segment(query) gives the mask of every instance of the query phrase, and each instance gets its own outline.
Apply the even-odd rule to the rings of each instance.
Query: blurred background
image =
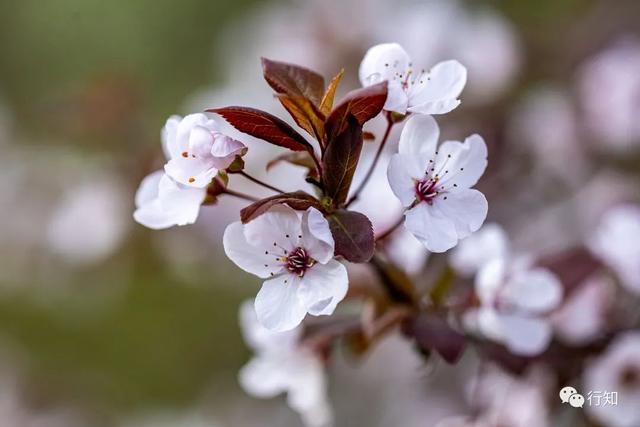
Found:
[[[640,124],[640,3],[632,0],[408,1],[359,0],[259,1],[255,0],[19,1],[0,0],[0,385],[0,425],[13,427],[138,426],[298,426],[301,422],[280,400],[260,401],[245,396],[237,384],[237,371],[250,357],[237,326],[237,307],[258,290],[259,280],[239,271],[223,256],[220,239],[225,225],[236,218],[240,202],[223,199],[218,206],[203,209],[198,224],[154,233],[133,222],[133,196],[141,178],[163,164],[159,133],[167,117],[224,105],[247,105],[268,109],[285,118],[262,80],[259,57],[290,61],[319,70],[328,78],[344,66],[343,93],[358,86],[356,69],[366,49],[377,42],[399,41],[425,69],[443,59],[456,58],[470,69],[461,107],[441,120],[445,138],[459,138],[478,131],[489,143],[489,171],[479,186],[490,202],[489,221],[498,221],[509,231],[515,246],[543,255],[568,248],[584,240],[607,207],[618,201],[638,201]],[[432,426],[442,417],[464,411],[465,364],[457,371],[440,365],[435,375],[399,337],[392,337],[377,351],[359,362],[339,354],[329,370],[331,396],[340,426]],[[267,174],[263,164],[275,153],[250,140],[249,170],[281,186],[295,188],[291,178],[303,172],[282,166]],[[366,207],[379,228],[393,221],[373,203]],[[232,186],[260,193],[248,183],[232,181]]]

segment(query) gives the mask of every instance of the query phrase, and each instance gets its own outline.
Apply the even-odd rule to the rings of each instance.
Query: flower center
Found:
[[[297,248],[290,252],[286,258],[286,269],[290,272],[299,276],[300,277],[304,276],[305,272],[314,265],[316,261],[310,257],[305,249],[301,247],[297,247]]]
[[[436,188],[439,178],[429,178],[416,182],[415,187],[416,196],[418,200],[423,201],[431,205],[435,196],[437,196],[438,192]]]

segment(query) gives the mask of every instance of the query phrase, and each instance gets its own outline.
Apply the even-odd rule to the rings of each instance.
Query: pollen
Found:
[[[182,157],[188,158],[186,157],[188,157],[188,153],[189,152],[185,151],[181,153]]]
[[[191,183],[195,182],[195,178],[193,177],[189,177],[188,182]]]

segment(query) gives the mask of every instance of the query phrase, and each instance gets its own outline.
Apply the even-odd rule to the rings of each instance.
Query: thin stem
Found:
[[[394,232],[399,226],[403,224],[404,220],[404,215],[399,218],[395,224],[375,238],[376,241],[380,241],[386,238]]]
[[[238,172],[238,173],[253,182],[259,185],[278,193],[283,193],[285,192],[275,187],[256,178],[248,174],[244,171],[243,171]]]
[[[374,158],[372,163],[364,178],[356,189],[353,195],[350,200],[346,203],[345,207],[347,207],[353,203],[358,197],[362,190],[363,190],[374,171],[390,134],[391,129],[395,123],[391,118],[390,114],[388,113],[386,114],[387,122],[387,126],[384,134]]]
[[[227,194],[245,200],[253,202],[258,202],[256,201],[260,200],[252,196],[242,193],[238,192],[228,189],[224,189],[221,194]]]

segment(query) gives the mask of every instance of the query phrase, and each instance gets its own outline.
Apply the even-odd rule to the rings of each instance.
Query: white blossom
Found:
[[[475,290],[481,306],[470,310],[465,315],[464,321],[468,328],[504,345],[515,354],[526,355],[535,355],[545,350],[551,340],[553,332],[552,324],[548,314],[560,305],[562,294],[562,285],[556,276],[547,269],[534,266],[527,255],[513,255],[508,251],[509,243],[503,230],[493,223],[488,228],[480,230],[474,238],[464,241],[454,258],[467,271],[472,271],[474,266],[479,269],[475,277]]]
[[[578,76],[580,98],[585,112],[585,122],[601,147],[615,151],[624,151],[638,146],[640,139],[640,122],[636,119],[640,113],[640,106],[637,100],[637,94],[640,89],[640,40],[633,38],[622,40],[591,58],[583,65]]]
[[[51,250],[71,262],[84,263],[96,262],[104,259],[113,253],[117,248],[124,238],[128,223],[123,193],[118,183],[106,176],[101,176],[94,181],[84,182],[79,185],[70,187],[62,197],[59,204],[53,211],[47,227],[47,243]]]
[[[599,399],[604,392],[617,392],[617,404],[604,404],[601,400],[599,405],[592,404],[584,406],[590,415],[596,418],[602,423],[610,427],[635,427],[640,425],[640,368],[640,332],[628,332],[618,336],[609,346],[605,353],[590,363],[584,374],[584,389],[594,392],[599,392]]]
[[[466,84],[467,76],[466,68],[456,61],[451,60],[438,63],[428,71],[415,69],[407,52],[398,43],[385,43],[374,46],[367,51],[360,65],[359,75],[362,86],[369,86],[384,81],[388,81],[388,94],[384,109],[404,114],[408,112],[424,114],[441,114],[449,112],[456,108],[460,103],[458,97]]]
[[[165,166],[165,172],[177,182],[183,185],[198,188],[206,187],[217,174],[231,165],[237,155],[243,155],[246,151],[246,147],[240,142],[220,132],[219,128],[215,121],[203,114],[198,113],[188,115],[183,118],[179,116],[173,116],[168,119],[162,132],[163,145],[169,160]]]
[[[510,245],[508,237],[503,228],[499,224],[491,223],[483,226],[480,230],[469,237],[459,244],[451,253],[449,259],[451,264],[458,273],[465,275],[473,275],[481,268],[490,261],[497,258],[506,258],[510,252]]]
[[[177,225],[193,224],[198,216],[200,207],[206,196],[206,188],[193,188],[177,183],[162,171],[156,171],[145,177],[136,193],[135,200],[136,209],[134,213],[134,219],[140,224],[153,229],[162,229]]]
[[[625,288],[636,294],[640,293],[640,205],[621,205],[611,209],[604,214],[600,224],[595,233],[588,243],[592,252],[600,258],[611,268],[616,272]]]
[[[290,407],[299,413],[307,427],[329,426],[332,422],[332,411],[327,398],[327,386],[322,360],[314,352],[300,345],[301,327],[283,332],[273,332],[267,329],[258,322],[253,302],[247,300],[240,308],[240,323],[246,343],[257,353],[253,359],[242,368],[239,374],[240,384],[247,393],[259,398],[270,398],[287,392],[287,401]]]
[[[347,270],[344,265],[334,259],[334,241],[327,221],[317,209],[311,207],[301,216],[293,209],[285,205],[276,205],[264,214],[244,225],[240,222],[230,224],[225,231],[223,241],[225,252],[234,263],[244,270],[266,280],[256,298],[255,307],[258,319],[262,325],[273,331],[283,331],[295,328],[308,313],[315,316],[332,314],[339,302],[345,297],[348,286]]]
[[[455,246],[458,242],[479,229],[486,218],[488,206],[485,196],[471,187],[479,180],[487,165],[487,148],[483,139],[478,135],[472,135],[463,142],[446,141],[438,148],[439,129],[434,119],[426,115],[417,115],[409,118],[401,134],[399,144],[399,152],[392,157],[388,169],[388,177],[392,190],[406,208],[404,226],[432,252],[444,252]]]
[[[615,286],[611,278],[601,274],[596,274],[586,279],[574,292],[570,294],[565,303],[552,316],[555,332],[559,339],[570,345],[582,345],[587,344],[600,337],[603,333],[607,324],[607,319],[614,301],[615,293]]]

